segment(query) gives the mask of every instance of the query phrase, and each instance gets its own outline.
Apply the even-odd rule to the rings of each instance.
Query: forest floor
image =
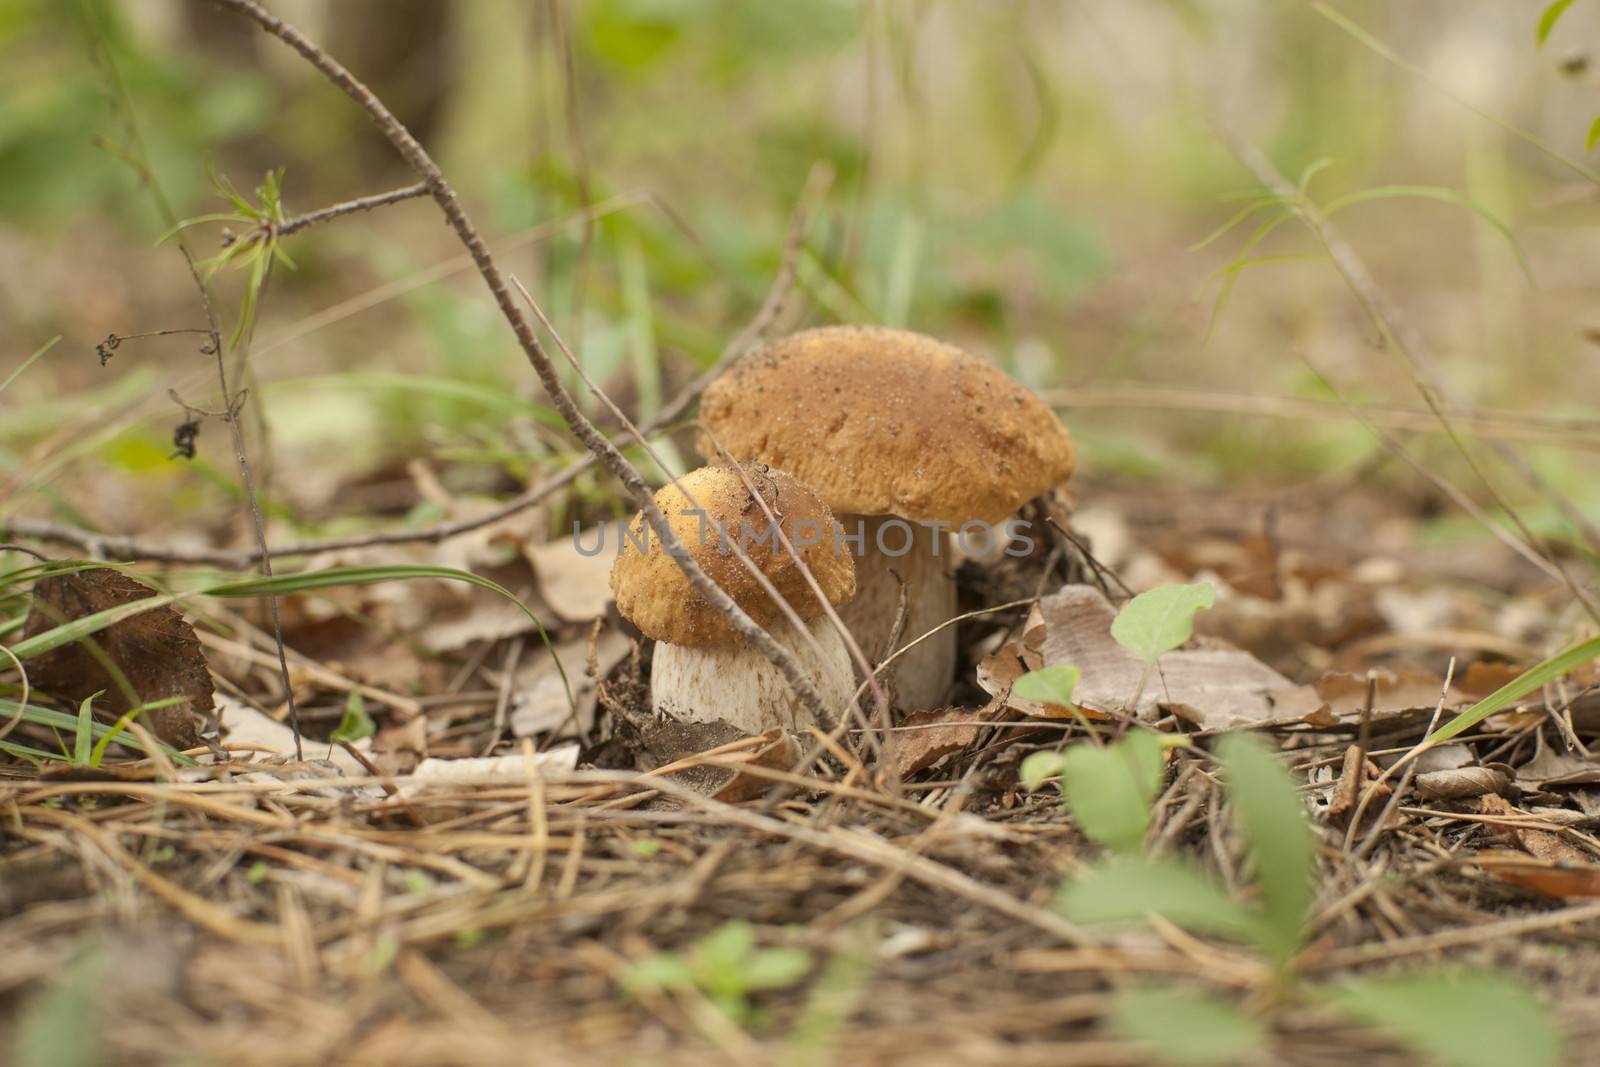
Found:
[[[223,760],[199,746],[195,768],[162,758],[0,767],[0,1048],[58,1050],[29,1064],[494,1065],[513,1063],[1141,1064],[1149,1057],[1106,1024],[1118,991],[1159,978],[1220,992],[1269,1024],[1273,1063],[1413,1063],[1395,1044],[1332,1013],[1314,991],[1345,978],[1449,961],[1515,973],[1551,1006],[1575,1053],[1600,1041],[1600,904],[1600,774],[1584,751],[1600,737],[1600,688],[1591,665],[1433,752],[1364,812],[1351,811],[1363,766],[1392,764],[1440,716],[1462,709],[1584,632],[1562,580],[1489,541],[1426,538],[1422,521],[1439,503],[1363,491],[1359,474],[1268,496],[1225,497],[1086,484],[1059,507],[1099,566],[1073,546],[1004,568],[963,567],[963,609],[1044,598],[962,624],[963,666],[950,708],[910,715],[881,752],[862,733],[754,740],[657,723],[647,711],[648,659],[607,605],[603,568],[584,569],[513,519],[451,550],[365,549],[326,563],[432,559],[472,563],[533,604],[570,673],[581,713],[572,719],[546,646],[500,598],[478,587],[364,586],[285,597],[284,619],[307,744],[305,761],[294,760],[271,642],[252,613],[207,600],[197,628],[224,713]],[[1068,923],[1056,893],[1100,853],[1064,812],[1055,789],[1023,790],[1019,762],[1083,727],[1010,697],[1007,681],[1055,639],[1094,643],[1105,620],[1082,606],[1167,582],[1210,580],[1218,603],[1199,615],[1195,648],[1233,651],[1251,679],[1277,671],[1287,687],[1263,703],[1258,682],[1182,708],[1159,696],[1141,717],[1191,744],[1171,750],[1146,847],[1196,860],[1239,897],[1252,897],[1251,874],[1207,751],[1218,730],[1248,726],[1276,741],[1303,781],[1317,830],[1320,883],[1294,974],[1299,996],[1253,951],[1161,924],[1109,933]],[[373,707],[374,737],[338,746],[325,740],[359,706]],[[795,754],[821,742],[820,758],[808,774],[791,773]],[[652,982],[665,962],[693,980]]]

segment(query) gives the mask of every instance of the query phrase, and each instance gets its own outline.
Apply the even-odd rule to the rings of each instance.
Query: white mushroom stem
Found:
[[[799,732],[817,724],[780,672],[759,651],[746,647],[693,648],[657,641],[651,671],[652,704],[655,710],[682,721],[724,721],[754,736],[776,727]],[[808,624],[816,647],[784,620],[768,628],[773,638],[786,647],[813,684],[825,704],[836,716],[846,716],[855,688],[851,661],[841,635],[824,616]]]
[[[952,573],[960,560],[953,553],[949,535],[930,525],[888,516],[839,515],[838,520],[845,534],[853,537],[859,528],[863,535],[861,542],[845,542],[842,548],[855,554],[856,593],[853,599],[836,609],[867,657],[878,663],[894,650],[885,648],[897,615],[902,581],[907,591],[907,619],[895,647],[903,647],[956,615],[956,587]],[[956,656],[956,628],[951,626],[919,642],[891,665],[899,705],[912,711],[938,707],[953,679]]]

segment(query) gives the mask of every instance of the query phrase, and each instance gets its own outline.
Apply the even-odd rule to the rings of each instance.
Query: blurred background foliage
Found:
[[[814,164],[831,166],[835,181],[807,233],[794,326],[832,321],[881,322],[928,331],[982,353],[1057,401],[1084,446],[1084,483],[1153,481],[1211,490],[1281,489],[1325,478],[1432,493],[1332,402],[1321,417],[1272,418],[1215,396],[1358,400],[1420,407],[1414,385],[1302,229],[1279,226],[1220,308],[1217,295],[1254,222],[1195,249],[1260,189],[1213,132],[1219,125],[1259,145],[1290,178],[1326,159],[1311,188],[1317,200],[1394,184],[1453,188],[1512,230],[1534,277],[1493,227],[1450,203],[1386,199],[1348,209],[1337,221],[1442,358],[1452,386],[1473,405],[1560,424],[1520,448],[1578,505],[1598,513],[1596,186],[1548,154],[1578,159],[1600,99],[1586,51],[1600,18],[1578,3],[1540,49],[1533,4],[1348,1],[1337,8],[1420,70],[1390,63],[1310,5],[1174,0],[1104,5],[1025,0],[276,0],[268,5],[342,58],[432,148],[510,270],[526,282],[593,374],[630,410],[647,415],[712,359],[753,313],[779,266],[788,218]],[[0,379],[55,334],[63,340],[0,397],[0,507],[116,528],[179,529],[196,514],[227,516],[237,498],[218,428],[206,429],[197,462],[170,463],[171,389],[208,405],[207,364],[182,338],[126,344],[102,370],[93,345],[108,334],[199,324],[193,293],[151,198],[119,153],[141,139],[157,181],[182,217],[222,210],[209,171],[246,190],[280,166],[290,215],[412,181],[361,113],[297,57],[240,20],[195,0],[0,0]],[[288,239],[298,269],[273,271],[248,355],[281,522],[323,530],[413,504],[384,487],[407,458],[427,457],[451,489],[502,491],[571,453],[504,325],[471,272],[444,273],[460,251],[428,201],[413,201]],[[1413,446],[1443,473],[1461,470],[1447,442],[1429,434]],[[239,307],[240,277],[217,276],[225,308]],[[191,230],[202,255],[219,248],[219,226]],[[1561,531],[1556,512],[1527,497],[1532,516]],[[1473,112],[1475,106],[1530,135],[1532,145]]]

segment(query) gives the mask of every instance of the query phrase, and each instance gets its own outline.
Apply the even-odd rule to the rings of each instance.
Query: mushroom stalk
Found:
[[[837,611],[868,657],[879,662],[956,615],[956,587],[952,573],[958,564],[948,535],[930,524],[883,515],[844,515],[838,516],[842,531],[852,539],[859,529],[862,540],[841,543],[842,549],[852,552],[856,567],[856,596]],[[953,678],[957,652],[956,627],[947,627],[910,648],[891,665],[898,702],[904,708],[919,710],[940,706]],[[902,583],[906,592],[907,619],[894,648],[886,648],[898,612]]]
[[[650,670],[653,709],[683,721],[713,721],[720,718],[748,734],[757,735],[776,727],[798,732],[815,725],[827,728],[834,724],[817,723],[773,663],[741,646],[693,648],[658,641]],[[769,626],[772,637],[787,648],[811,681],[828,709],[843,716],[854,695],[853,667],[841,635],[824,616],[807,624],[817,643],[815,647],[786,620]]]

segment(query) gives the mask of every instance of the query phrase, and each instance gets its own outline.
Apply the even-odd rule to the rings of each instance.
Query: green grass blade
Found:
[[[22,710],[20,720],[56,730],[75,730],[78,722],[76,715],[31,704]],[[196,762],[165,743],[158,742],[159,749],[175,762],[188,766],[194,766]],[[128,733],[120,738],[119,743],[147,755],[151,753],[137,734]],[[118,726],[108,726],[96,720],[90,723],[92,737],[101,740],[118,731]],[[18,704],[12,700],[0,697],[0,722],[17,716]],[[149,711],[178,702],[185,698],[177,697],[147,703],[135,711]],[[46,759],[59,760],[63,758],[62,753],[44,753]]]
[[[1338,198],[1321,207],[1323,214],[1329,217],[1346,207],[1377,200],[1411,198],[1432,200],[1453,204],[1470,210],[1500,235],[1511,249],[1526,277],[1533,281],[1532,268],[1510,227],[1482,205],[1458,191],[1445,187],[1400,185],[1391,185],[1359,191]]]
[[[1430,747],[1456,736],[1493,714],[1511,705],[1526,695],[1600,656],[1600,635],[1540,663],[1462,712],[1424,739],[1423,745]]]
[[[91,753],[92,729],[94,722],[92,702],[103,694],[101,690],[84,699],[80,704],[75,725],[73,760],[74,766],[87,766]]]
[[[62,340],[61,336],[57,335],[36,350],[18,367],[2,381],[0,381],[0,393],[4,393],[7,388],[24,372]]]
[[[538,617],[514,594],[494,581],[472,573],[449,568],[425,565],[368,565],[334,568],[322,571],[260,577],[213,586],[201,591],[208,595],[222,597],[248,597],[285,594],[346,585],[358,585],[405,579],[432,578],[467,582],[495,593],[516,604],[532,623],[553,659],[564,686],[570,710],[576,717],[577,707],[565,669],[555,651],[553,643]]]

